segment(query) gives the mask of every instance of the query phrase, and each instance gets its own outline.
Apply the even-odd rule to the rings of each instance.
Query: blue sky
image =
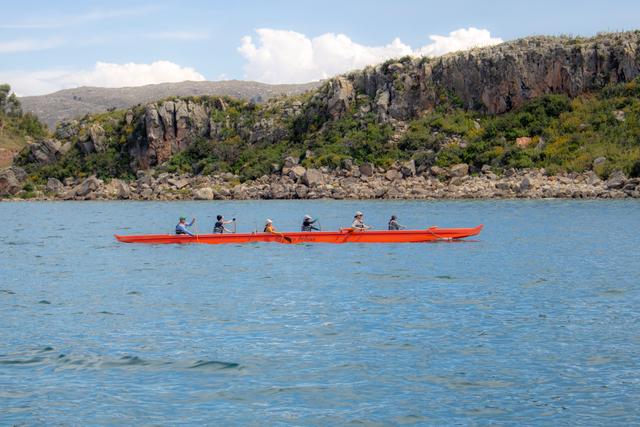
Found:
[[[275,83],[300,81],[324,77],[399,53],[438,54],[470,44],[484,45],[534,34],[558,34],[591,35],[601,31],[620,31],[640,28],[640,2],[620,0],[611,5],[601,1],[451,1],[447,2],[413,1],[231,1],[138,2],[108,1],[18,1],[4,2],[0,19],[0,80],[7,81],[21,94],[35,94],[84,84],[111,86],[137,85],[171,79],[252,79]],[[450,34],[454,31],[471,28],[487,31]],[[430,35],[449,37],[434,45]]]

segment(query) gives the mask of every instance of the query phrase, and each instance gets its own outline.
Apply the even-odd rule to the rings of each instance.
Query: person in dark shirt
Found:
[[[406,227],[398,223],[397,217],[396,215],[392,215],[391,218],[388,223],[388,230],[400,230],[406,228]]]
[[[319,228],[315,227],[314,225],[317,221],[317,219],[312,219],[311,215],[305,215],[303,221],[301,228],[301,231],[304,232],[319,231]]]
[[[226,224],[230,224],[236,221],[234,217],[231,221],[225,221],[222,215],[217,215],[217,220],[215,224],[214,223],[213,233],[223,233],[225,232],[229,233],[231,231],[225,227]]]

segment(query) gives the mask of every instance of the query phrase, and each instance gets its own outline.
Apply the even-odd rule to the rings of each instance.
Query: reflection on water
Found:
[[[533,424],[630,425],[638,422],[640,382],[638,367],[640,311],[639,202],[632,201],[402,202],[263,201],[259,202],[101,203],[0,203],[0,216],[15,232],[0,236],[0,417],[2,424],[149,424],[330,425],[359,424],[372,425]],[[382,228],[392,212],[412,227],[486,225],[481,236],[465,244],[335,245],[288,245],[266,244],[210,246],[146,246],[118,244],[112,234],[170,232],[179,215],[196,216],[201,231],[209,230],[217,213],[239,217],[238,231],[249,231],[270,216],[281,230],[296,230],[304,213],[320,217],[325,230],[347,225],[355,209],[366,212],[368,222]]]

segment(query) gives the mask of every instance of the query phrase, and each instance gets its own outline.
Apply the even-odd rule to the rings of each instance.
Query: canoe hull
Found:
[[[124,243],[162,244],[239,244],[259,242],[269,242],[289,244],[306,243],[329,243],[333,244],[354,243],[415,243],[454,240],[478,235],[484,226],[480,225],[473,228],[440,228],[434,227],[422,230],[379,231],[375,230],[363,231],[355,231],[348,229],[339,231],[313,232],[257,233],[213,234],[200,234],[195,236],[166,234],[148,235],[114,235],[117,240]]]

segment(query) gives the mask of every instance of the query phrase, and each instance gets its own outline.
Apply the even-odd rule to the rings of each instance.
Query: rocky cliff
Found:
[[[494,114],[504,113],[544,94],[559,93],[574,97],[582,93],[602,88],[607,84],[630,81],[640,75],[640,31],[603,35],[588,39],[571,39],[560,37],[531,37],[491,47],[456,53],[433,59],[407,57],[334,78],[324,84],[303,104],[299,103],[293,113],[306,115],[309,122],[324,122],[338,119],[354,112],[364,115],[373,111],[379,122],[396,123],[409,120],[444,103],[453,101],[464,108]],[[201,108],[183,103],[168,103],[147,105],[144,116],[146,137],[132,145],[132,153],[141,167],[149,167],[161,163],[188,145],[189,135],[205,135],[213,129],[229,125],[229,118],[225,116],[223,124],[210,119],[210,107]],[[246,130],[246,123],[238,122],[232,125],[255,137],[255,129]],[[273,124],[273,120],[260,123],[267,131],[263,137],[272,136],[268,130]],[[286,130],[279,129],[277,133],[282,139],[290,136]],[[224,110],[223,105],[217,104],[212,109]],[[209,136],[213,138],[219,136],[215,132]]]
[[[277,98],[261,104],[222,97],[175,98],[61,124],[55,135],[56,141],[46,140],[28,147],[18,162],[25,166],[55,163],[73,156],[62,168],[66,171],[86,157],[84,173],[99,173],[95,165],[119,163],[114,170],[133,172],[170,164],[178,168],[185,162],[194,166],[192,172],[201,173],[204,164],[215,172],[231,171],[237,174],[261,161],[260,167],[243,175],[252,178],[280,170],[285,156],[292,153],[309,166],[329,166],[345,159],[361,162],[376,162],[382,153],[398,160],[414,158],[418,167],[422,161],[452,164],[467,161],[479,170],[483,163],[518,167],[523,164],[519,156],[525,153],[529,162],[547,164],[549,157],[565,151],[585,149],[582,143],[568,141],[562,132],[590,132],[601,125],[575,122],[570,129],[560,123],[560,113],[573,110],[568,99],[612,85],[632,82],[615,90],[637,102],[635,80],[640,74],[640,31],[600,35],[593,38],[531,37],[491,47],[456,53],[437,58],[402,58],[332,78],[307,94]],[[497,131],[492,116],[505,115],[549,94],[558,94],[566,98],[546,100],[525,113],[532,117],[508,116],[518,125],[507,131]],[[622,144],[635,137],[629,126],[638,120],[635,109],[607,112],[612,128],[625,122],[625,133],[616,134]],[[457,113],[467,128],[447,131],[441,122]],[[407,141],[407,131],[425,125],[428,133],[414,141]],[[589,154],[575,170],[590,168],[592,160]],[[473,144],[478,144],[487,153],[465,160],[476,151]],[[419,122],[437,110],[440,119]],[[455,111],[471,111],[474,115],[462,116]],[[605,108],[620,108],[612,101]],[[403,152],[404,147],[413,147],[411,152]],[[595,138],[591,132],[585,138]]]
[[[588,39],[572,39],[561,37],[531,37],[501,44],[497,46],[460,52],[433,59],[419,58],[403,58],[332,79],[317,92],[317,104],[333,118],[341,116],[356,104],[365,109],[373,109],[382,120],[389,118],[407,120],[425,110],[432,109],[447,99],[453,99],[465,108],[493,114],[504,113],[544,94],[565,94],[571,97],[600,88],[607,84],[631,81],[640,74],[640,31],[607,34]]]

